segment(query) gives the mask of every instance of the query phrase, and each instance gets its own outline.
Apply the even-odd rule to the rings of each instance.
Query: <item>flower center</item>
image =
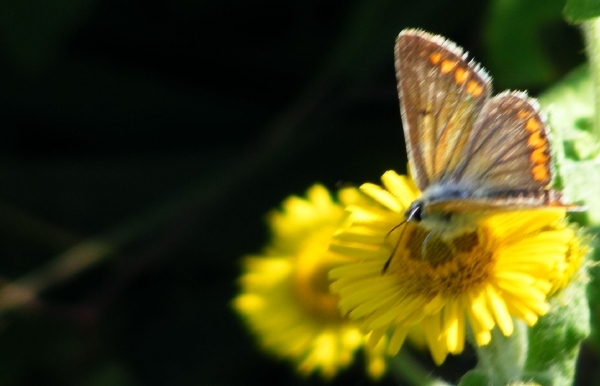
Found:
[[[435,229],[428,229],[414,223],[408,223],[402,239],[394,257],[395,273],[409,294],[428,297],[433,297],[440,293],[447,295],[454,295],[461,294],[487,280],[491,275],[494,264],[493,251],[486,249],[481,235],[477,231],[469,230],[464,233],[454,234],[449,237],[443,237],[443,233]]]
[[[344,320],[337,306],[339,296],[330,293],[329,288],[331,282],[328,278],[328,273],[331,268],[344,260],[328,250],[329,243],[334,230],[333,228],[327,228],[309,238],[300,249],[296,259],[293,281],[293,289],[301,305],[305,308],[307,312],[320,320],[335,321],[342,321]]]

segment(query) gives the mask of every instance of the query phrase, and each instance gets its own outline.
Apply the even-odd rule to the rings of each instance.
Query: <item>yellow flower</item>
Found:
[[[366,344],[367,336],[361,332],[356,324],[341,316],[337,306],[338,296],[329,292],[330,282],[327,275],[330,268],[342,262],[343,258],[327,249],[332,236],[344,217],[344,208],[333,201],[327,190],[320,185],[315,185],[308,190],[306,199],[293,196],[284,201],[282,211],[273,211],[268,218],[273,238],[261,256],[247,257],[244,262],[244,273],[240,279],[242,291],[234,300],[234,306],[264,349],[277,356],[294,362],[299,372],[306,374],[318,371],[326,378],[331,378],[341,369],[346,367],[352,362],[355,351]],[[366,351],[368,373],[375,378],[379,377],[385,372],[385,342]],[[345,205],[361,195],[357,190],[348,188],[340,192],[340,199]]]
[[[413,181],[388,170],[382,178],[385,189],[373,184],[364,184],[360,190],[371,198],[371,202],[348,206],[350,214],[344,226],[337,233],[331,245],[331,250],[353,258],[330,272],[330,278],[335,280],[330,289],[340,295],[340,309],[352,319],[360,322],[362,330],[371,333],[371,343],[376,343],[388,330],[392,331],[387,353],[393,355],[398,352],[412,326],[418,325],[422,327],[427,345],[435,362],[440,365],[449,353],[457,354],[463,351],[467,325],[471,329],[474,342],[479,346],[491,342],[491,330],[496,326],[506,337],[513,333],[513,317],[521,319],[531,326],[549,310],[548,295],[566,284],[581,261],[582,250],[574,231],[566,225],[564,208],[555,207],[512,210],[494,210],[454,214],[450,217],[428,216],[420,222],[403,223],[405,210],[421,195]],[[383,273],[382,268],[391,256],[389,268]]]

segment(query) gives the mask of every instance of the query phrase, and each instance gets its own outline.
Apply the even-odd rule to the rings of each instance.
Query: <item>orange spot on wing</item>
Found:
[[[471,96],[476,97],[480,96],[483,91],[483,88],[475,81],[469,81],[467,84],[466,90],[468,94],[473,95]]]
[[[532,177],[533,175],[534,180],[539,181],[544,181],[550,178],[550,172],[546,166],[547,165],[543,165],[539,164],[533,167],[531,171]]]
[[[537,148],[532,152],[530,156],[530,160],[535,164],[545,164],[549,159],[549,157],[547,153],[547,148],[544,146]]]
[[[529,137],[527,142],[529,146],[535,149],[542,147],[546,147],[547,142],[541,136],[539,131],[532,133]]]
[[[528,119],[526,124],[525,127],[529,132],[534,132],[539,130],[540,128],[540,122],[536,119],[532,117]]]
[[[455,80],[457,84],[461,85],[468,79],[469,75],[470,75],[468,71],[462,68],[457,68],[455,72]]]
[[[445,74],[449,73],[450,72],[456,67],[457,63],[456,61],[446,60],[445,60],[441,63],[440,68],[442,73]]]
[[[438,52],[434,52],[436,53],[432,53],[429,57],[431,63],[435,65],[440,62],[440,61],[442,58],[442,54]]]

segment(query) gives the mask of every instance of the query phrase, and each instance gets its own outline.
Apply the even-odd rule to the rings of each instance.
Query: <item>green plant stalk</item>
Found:
[[[594,92],[594,113],[593,134],[596,141],[600,141],[600,18],[595,18],[584,22],[582,26],[585,43],[586,51],[589,63]]]
[[[395,357],[390,360],[388,364],[390,372],[398,382],[396,384],[405,384],[417,386],[450,386],[452,385],[435,376],[429,371],[423,368],[419,362],[418,362],[403,349]]]
[[[261,176],[273,165],[281,165],[292,153],[291,149],[297,147],[299,143],[308,143],[316,133],[300,129],[314,112],[331,88],[331,81],[321,76],[317,76],[294,101],[275,118],[266,130],[266,134],[244,153],[222,165],[212,174],[224,177],[208,181],[203,179],[189,189],[156,207],[150,208],[92,237],[81,240],[56,257],[25,275],[0,287],[0,314],[25,305],[35,300],[39,293],[117,255],[128,246],[152,236],[157,240],[161,235],[167,239],[170,233],[164,230],[180,225],[192,217],[197,219],[224,203],[228,197],[250,180]],[[178,237],[185,238],[185,232],[178,232]],[[195,227],[200,226],[197,220]],[[183,241],[168,241],[174,243]]]
[[[494,385],[505,385],[511,382],[520,380],[526,359],[528,347],[527,327],[524,322],[517,320],[513,320],[514,324],[514,332],[508,337],[503,336],[501,332],[496,327],[491,331],[492,335],[491,341],[488,345],[482,346],[475,345],[477,350],[478,364],[475,372],[481,373],[487,376],[488,383]]]

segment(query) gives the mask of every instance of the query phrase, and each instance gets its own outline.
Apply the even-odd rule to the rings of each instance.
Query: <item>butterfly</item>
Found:
[[[505,91],[492,97],[492,79],[481,66],[468,58],[466,53],[454,43],[441,36],[415,29],[405,29],[397,37],[395,48],[395,65],[402,120],[411,174],[422,194],[405,212],[406,222],[418,222],[432,215],[450,215],[454,213],[491,208],[513,209],[527,207],[564,206],[560,192],[550,187],[553,177],[551,148],[548,128],[537,101],[523,92]],[[383,267],[385,272],[394,253]]]

